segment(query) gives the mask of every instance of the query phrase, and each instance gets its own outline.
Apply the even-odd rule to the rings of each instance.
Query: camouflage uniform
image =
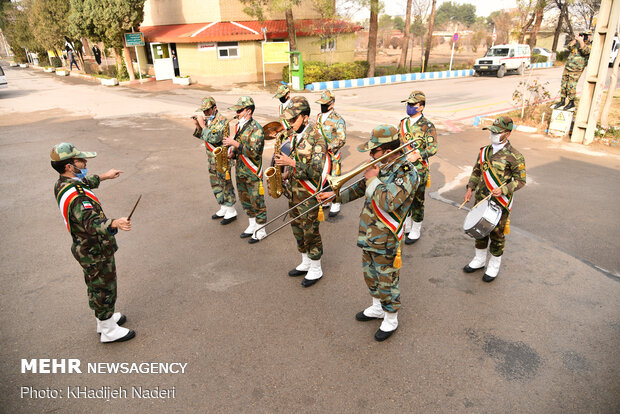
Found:
[[[264,146],[264,137],[263,130],[260,124],[253,119],[249,119],[243,126],[236,125],[235,140],[241,143],[240,147],[233,151],[237,159],[236,164],[236,181],[238,194],[243,208],[247,215],[251,218],[256,218],[257,224],[265,224],[267,219],[264,195],[264,190],[261,191],[262,185],[262,157]],[[255,104],[250,97],[245,96],[238,99],[238,103],[230,108],[236,111]]]
[[[415,123],[411,124],[411,117],[407,117],[401,120],[399,126],[400,139],[402,143],[409,142],[413,142],[412,146],[416,147],[421,156],[414,164],[420,178],[420,184],[415,193],[410,213],[414,222],[422,222],[424,217],[424,208],[425,190],[427,182],[430,177],[430,168],[428,160],[431,156],[435,155],[437,151],[437,134],[433,123],[422,115]],[[420,91],[414,91],[407,100],[401,101],[413,104],[420,102],[425,101],[425,95]]]
[[[393,266],[401,242],[392,229],[379,218],[378,214],[385,214],[397,216],[400,223],[400,233],[397,227],[396,232],[402,239],[402,229],[405,217],[411,208],[414,193],[419,182],[418,174],[415,168],[404,156],[388,168],[381,169],[378,177],[357,183],[337,197],[337,201],[346,203],[361,197],[366,197],[361,213],[357,245],[362,248],[362,265],[365,281],[372,296],[380,299],[383,310],[387,312],[397,312],[401,307],[399,280],[400,269]],[[382,125],[375,128],[369,142],[358,147],[359,151],[367,151],[398,138],[398,131],[394,126]],[[379,213],[375,208],[381,209]]]
[[[87,176],[81,180],[60,176],[54,187],[54,193],[58,200],[66,200],[67,208],[61,210],[73,241],[71,250],[74,257],[82,267],[89,300],[89,305],[99,320],[105,320],[112,317],[117,296],[117,286],[114,254],[118,248],[115,237],[118,230],[110,228],[113,220],[106,217],[101,206],[91,190],[98,187],[100,182],[99,175]],[[97,153],[78,152],[73,145],[64,143],[53,148],[51,156],[52,161],[59,161],[70,158],[93,158]],[[74,198],[62,196],[69,195],[73,191],[77,191]]]
[[[196,128],[193,135],[197,138],[204,140],[208,160],[208,164],[210,183],[218,204],[225,206],[234,206],[236,201],[235,193],[231,178],[227,180],[225,174],[219,173],[216,168],[215,159],[213,154],[213,150],[222,145],[222,141],[227,120],[219,111],[212,120],[207,120],[204,129]],[[210,108],[216,104],[212,97],[208,97],[203,100],[203,104],[199,109],[201,112]],[[229,171],[232,171],[232,161],[229,160]]]
[[[499,177],[502,183],[507,183],[502,189],[503,195],[509,197],[526,184],[526,169],[523,155],[507,141],[503,147],[490,157],[492,167]],[[475,241],[475,249],[486,249],[490,242],[489,252],[494,256],[502,256],[505,244],[504,229],[509,218],[510,210],[503,206],[501,220],[489,236]],[[476,203],[489,195],[490,191],[482,174],[490,167],[481,164],[480,156],[478,156],[466,188],[471,188],[475,193],[475,199]],[[513,125],[511,118],[504,116],[499,116],[492,126],[484,129],[488,129],[495,133],[511,130]],[[491,197],[499,205],[503,205],[495,197]],[[492,145],[480,149],[490,148],[492,154]]]
[[[566,98],[570,101],[574,101],[576,94],[576,90],[577,84],[582,72],[587,65],[591,49],[591,44],[589,41],[585,43],[583,48],[580,48],[578,42],[571,46],[569,55],[562,75],[561,88],[560,94],[561,98]]]
[[[289,201],[289,207],[291,208],[305,199],[322,187],[323,182],[329,170],[329,160],[327,152],[327,142],[319,132],[309,123],[300,135],[295,133],[290,138],[292,144],[290,157],[295,160],[296,165],[294,169],[288,168],[289,172],[288,182],[290,187],[291,197]],[[299,253],[306,253],[311,260],[319,260],[323,253],[323,247],[319,229],[318,213],[320,209],[316,208],[310,212],[295,220],[291,224]],[[292,119],[303,110],[310,107],[307,101],[304,97],[295,97],[283,115],[287,119]],[[292,218],[317,205],[317,198],[312,198],[290,212]]]
[[[341,172],[341,158],[340,151],[346,142],[346,124],[343,118],[332,109],[326,119],[323,120],[323,114],[318,114],[316,121],[316,128],[327,141],[328,145],[328,151],[332,161],[332,176],[339,176]],[[335,100],[332,91],[324,91],[320,99],[315,102],[321,104],[328,104]]]
[[[291,101],[290,97],[288,100],[283,103],[280,103],[278,113],[281,123],[285,130],[290,130],[290,125],[288,121],[282,117],[284,111],[288,105]],[[287,95],[290,91],[287,85],[280,85],[277,90],[275,95],[272,97],[279,99]]]

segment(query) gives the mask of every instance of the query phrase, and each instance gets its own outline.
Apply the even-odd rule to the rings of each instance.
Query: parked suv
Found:
[[[530,67],[531,61],[530,62],[531,54],[529,45],[515,44],[498,45],[488,49],[484,57],[477,59],[474,66],[475,76],[489,73],[494,74],[499,78],[503,77],[507,71],[514,71],[521,75],[525,69]]]
[[[6,88],[8,87],[8,83],[4,72],[1,66],[0,68],[0,88]]]

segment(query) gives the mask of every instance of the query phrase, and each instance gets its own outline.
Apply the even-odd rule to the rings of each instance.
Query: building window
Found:
[[[330,37],[322,37],[321,40],[321,52],[325,52],[334,51],[336,50],[336,38],[332,36],[328,36]]]
[[[218,59],[235,59],[240,58],[240,53],[239,46],[238,42],[218,42],[217,47]]]

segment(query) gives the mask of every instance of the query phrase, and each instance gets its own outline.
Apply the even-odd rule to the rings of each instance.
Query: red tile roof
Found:
[[[146,40],[150,42],[183,43],[212,42],[254,40],[264,39],[261,29],[267,27],[267,39],[287,38],[286,20],[269,20],[261,22],[257,21],[221,22],[150,26],[144,26],[139,29],[144,35]],[[295,21],[296,32],[297,36],[305,36],[344,33],[351,33],[361,30],[360,26],[340,20],[305,19]]]

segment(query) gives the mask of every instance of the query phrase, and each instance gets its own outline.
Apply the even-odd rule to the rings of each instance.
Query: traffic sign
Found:
[[[456,42],[458,40],[459,36],[459,34],[458,33],[454,33],[453,37],[453,41]]]
[[[135,32],[137,33],[124,33],[126,45],[127,47],[134,46],[145,46],[143,33],[139,32]]]

